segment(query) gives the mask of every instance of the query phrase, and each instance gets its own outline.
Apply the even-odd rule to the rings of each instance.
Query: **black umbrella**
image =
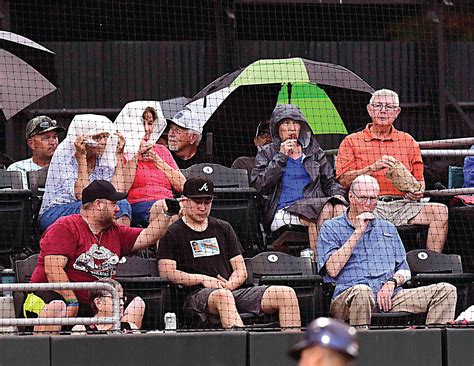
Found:
[[[23,36],[7,31],[0,31],[0,49],[3,49],[15,55],[19,58],[24,61],[40,73],[54,85],[58,86],[57,74],[54,61],[55,53],[41,45]]]

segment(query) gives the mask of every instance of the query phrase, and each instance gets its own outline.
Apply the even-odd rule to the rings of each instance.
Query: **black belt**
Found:
[[[379,199],[377,200],[384,202],[391,202],[399,200],[403,200],[404,198],[405,197],[393,196],[382,196],[377,198]]]

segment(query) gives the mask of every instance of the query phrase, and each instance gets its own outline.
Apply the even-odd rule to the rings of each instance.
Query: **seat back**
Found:
[[[158,276],[157,259],[148,259],[136,256],[131,257],[125,257],[126,261],[117,266],[116,278],[121,284],[125,292],[131,294],[139,296],[145,301],[146,306],[143,321],[142,329],[150,330],[163,329],[163,325],[164,312],[167,307],[165,303],[169,297],[166,295],[168,282],[162,278]]]
[[[137,256],[132,256],[130,257],[125,257],[125,261],[117,266],[116,276],[120,278],[129,278],[152,277],[158,277],[157,259],[147,259]]]
[[[14,189],[12,190],[0,190],[0,253],[7,254],[12,254],[21,252],[24,247],[29,247],[30,243],[32,222],[31,205],[31,191],[22,189]]]
[[[302,324],[304,327],[312,320],[318,316],[323,315],[323,280],[321,276],[314,274],[314,269],[312,260],[308,257],[296,257],[283,253],[274,251],[260,253],[252,258],[245,258],[248,276],[248,282],[252,284],[269,285],[282,285],[292,287],[296,294],[298,299]]]
[[[18,283],[28,283],[37,264],[39,254],[34,254],[25,259],[21,260],[15,260],[15,269],[16,279]]]
[[[464,176],[463,167],[453,166],[449,166],[448,169],[448,189],[458,188],[462,188],[464,183]]]
[[[23,260],[16,260],[14,263],[16,279],[16,283],[26,283],[30,282],[31,277],[36,266],[38,260],[39,254],[34,254]],[[13,296],[15,312],[17,317],[21,317],[22,315],[23,304],[27,293],[17,292],[13,292]]]
[[[407,261],[413,275],[421,273],[447,273],[458,274],[463,273],[463,269],[460,255],[454,254],[447,254],[439,253],[431,250],[421,249],[409,251],[407,254]]]
[[[44,167],[44,168],[34,171],[27,172],[28,186],[31,191],[35,197],[41,197],[44,195],[47,176],[49,167]]]
[[[261,247],[261,241],[258,235],[258,227],[256,190],[248,185],[247,171],[243,169],[233,169],[217,164],[212,164],[205,163],[194,165],[187,169],[182,171],[185,178],[196,177],[203,177],[213,180],[216,196],[212,204],[211,216],[229,222],[236,233],[247,254],[252,255],[257,247]]]
[[[261,277],[266,276],[288,276],[309,275],[313,275],[313,266],[310,257],[297,257],[281,252],[271,251],[257,254],[257,255],[251,258],[246,258],[245,262],[248,274],[248,283],[258,283]]]
[[[407,253],[407,261],[412,272],[412,277],[409,282],[409,286],[416,287],[434,284],[442,282],[446,282],[456,286],[457,292],[456,313],[458,314],[469,306],[470,288],[474,280],[474,274],[470,273],[464,273],[463,269],[461,256],[456,254],[445,254],[436,252],[429,250],[414,250]]]
[[[0,189],[23,189],[23,182],[22,173],[18,171],[8,171],[4,169],[0,169]]]
[[[187,178],[192,177],[203,177],[212,180],[214,184],[214,188],[248,188],[249,186],[247,174],[247,171],[243,169],[233,169],[218,164],[206,163],[199,164],[196,164],[182,171],[183,175]]]
[[[45,189],[46,181],[49,167],[44,167],[44,168],[34,171],[27,172],[28,186],[32,193],[32,200],[31,204],[32,210],[32,224],[34,232],[34,244],[38,247],[42,231],[38,222],[39,218],[39,214]]]

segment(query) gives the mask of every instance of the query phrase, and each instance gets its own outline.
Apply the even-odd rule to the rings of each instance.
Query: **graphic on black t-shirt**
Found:
[[[220,251],[219,244],[216,237],[211,237],[213,238],[209,238],[203,239],[190,241],[191,246],[193,253],[194,258],[205,257],[219,255]]]
[[[119,262],[120,257],[105,247],[93,244],[87,252],[81,254],[74,262],[73,267],[77,270],[83,271],[92,275],[98,278],[109,278],[116,274],[116,266]]]

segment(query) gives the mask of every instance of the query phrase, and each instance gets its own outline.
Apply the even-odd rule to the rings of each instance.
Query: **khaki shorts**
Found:
[[[401,226],[408,225],[408,221],[409,221],[420,213],[425,204],[426,203],[415,202],[403,199],[389,202],[378,201],[377,206],[374,212],[375,216],[380,219],[384,219],[390,222],[396,226]]]

